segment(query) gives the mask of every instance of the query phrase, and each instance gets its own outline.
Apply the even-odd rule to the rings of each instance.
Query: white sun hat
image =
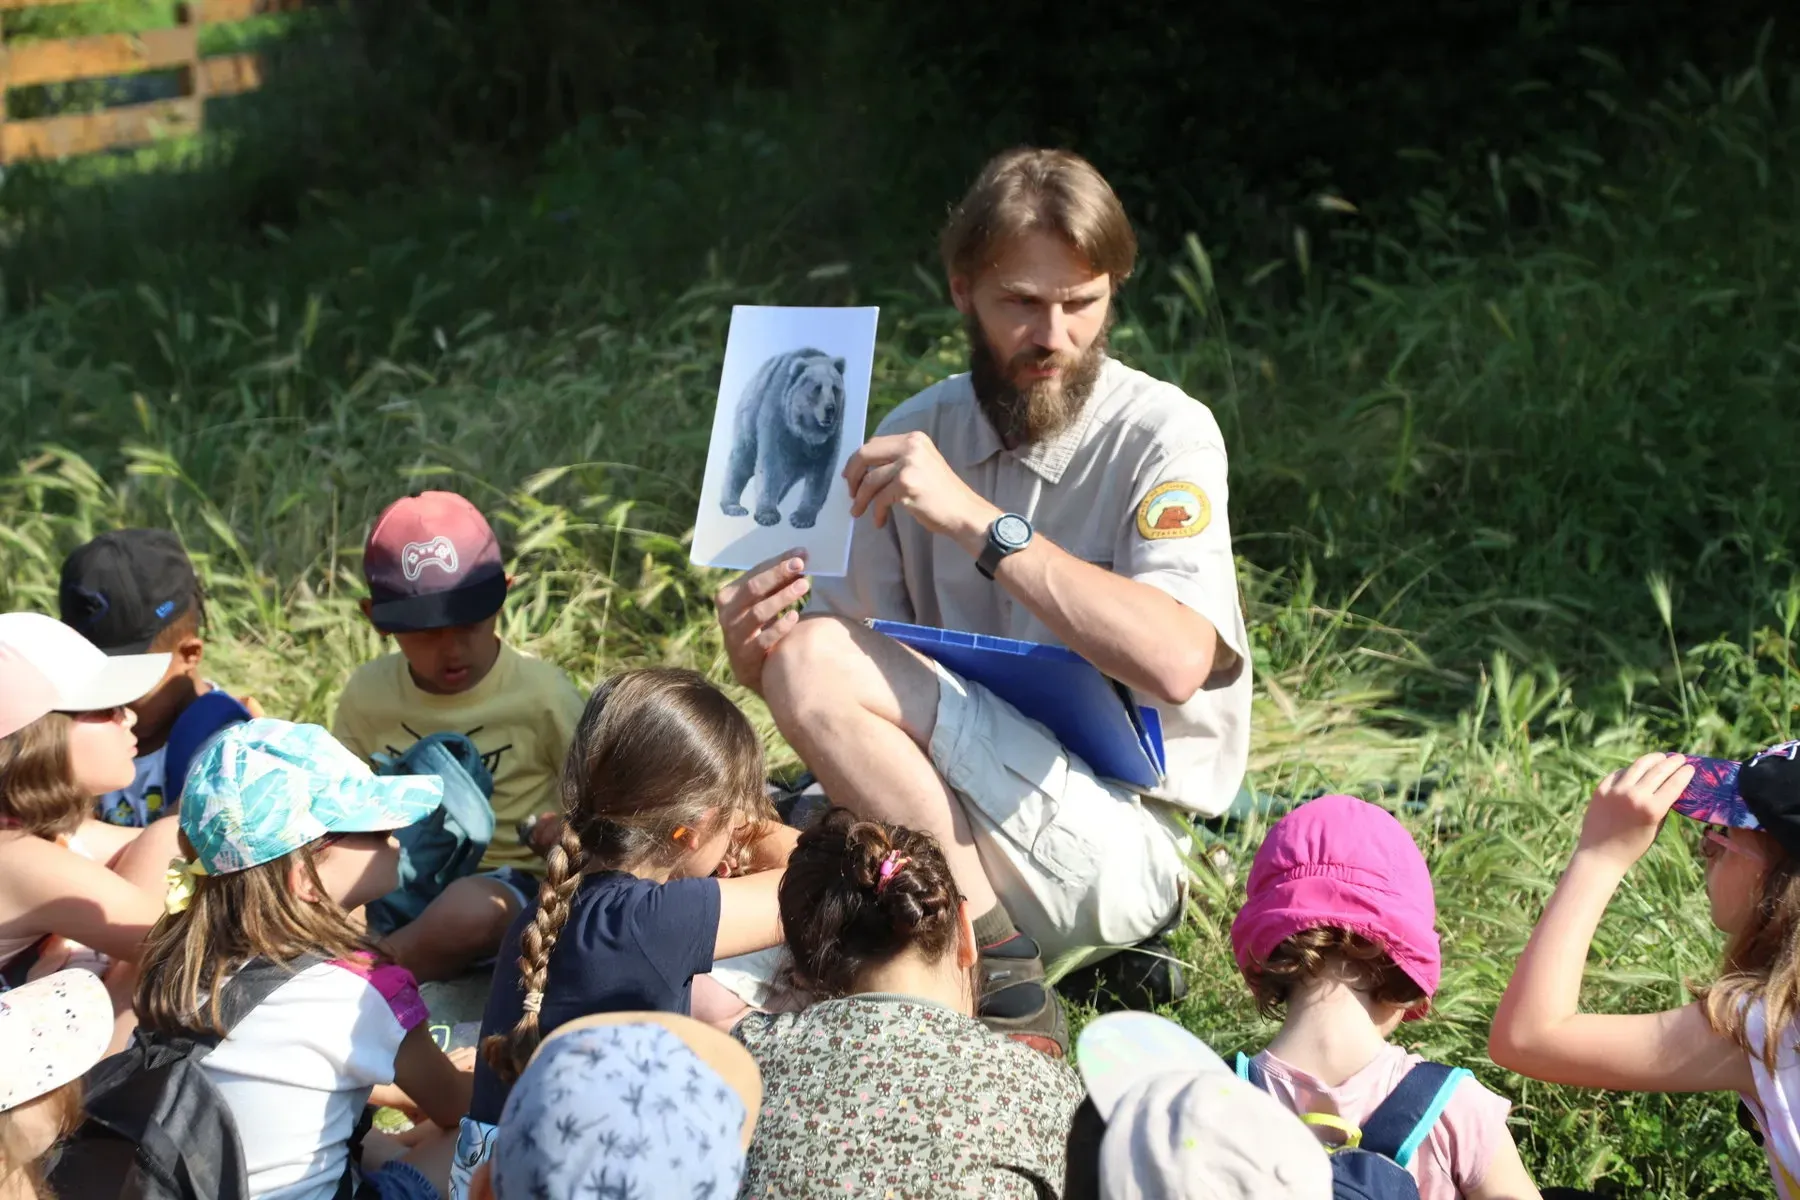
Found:
[[[0,993],[0,1062],[7,1064],[0,1076],[0,1112],[12,1109],[81,1077],[104,1056],[114,1030],[113,1004],[102,980],[89,970],[67,969]]]
[[[13,652],[0,661],[0,687],[10,691],[14,686],[10,665],[21,662],[33,668],[50,684],[51,693],[48,711],[75,713],[97,711],[130,704],[151,692],[165,675],[171,656],[167,653],[108,656],[79,633],[54,618],[39,613],[19,612],[0,615],[0,649]]]

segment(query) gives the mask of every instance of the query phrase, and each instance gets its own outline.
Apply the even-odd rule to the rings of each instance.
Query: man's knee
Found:
[[[778,642],[763,670],[763,695],[779,722],[785,715],[795,715],[824,702],[840,703],[854,692],[856,678],[873,665],[866,650],[858,644],[850,623],[832,615],[803,619]]]

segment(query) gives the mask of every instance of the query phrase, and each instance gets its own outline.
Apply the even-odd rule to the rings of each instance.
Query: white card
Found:
[[[851,497],[841,474],[848,459],[864,442],[878,309],[737,306],[733,309],[690,561],[703,566],[745,570],[797,546],[806,549],[809,575],[842,576],[847,569],[853,522],[849,512]]]

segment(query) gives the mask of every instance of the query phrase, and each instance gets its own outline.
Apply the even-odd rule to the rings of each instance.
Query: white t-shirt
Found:
[[[164,812],[165,768],[166,745],[134,759],[135,775],[131,784],[100,797],[96,805],[96,816],[108,824],[131,827],[144,827]]]
[[[284,984],[252,1012],[203,1060],[203,1068],[219,1089],[239,1126],[251,1195],[258,1200],[332,1200],[345,1170],[349,1142],[373,1086],[392,1082],[397,1050],[409,1030],[426,1020],[427,1013],[410,972],[394,965],[371,968],[366,962],[340,960],[312,966]]]
[[[1763,1063],[1762,1052],[1766,1032],[1764,1003],[1758,999],[1750,1008],[1747,1023],[1748,1039],[1752,1048],[1749,1058],[1754,1082],[1754,1094],[1743,1097],[1764,1133],[1764,1149],[1776,1189],[1782,1200],[1800,1200],[1800,1051],[1791,1035],[1782,1039],[1777,1051],[1775,1071],[1771,1073]]]

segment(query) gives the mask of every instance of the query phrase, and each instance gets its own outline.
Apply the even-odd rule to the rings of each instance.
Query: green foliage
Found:
[[[1470,1067],[1513,1099],[1525,1157],[1545,1183],[1603,1181],[1629,1195],[1768,1195],[1764,1169],[1723,1097],[1614,1097],[1540,1085],[1498,1073],[1483,1055],[1491,1008],[1570,847],[1587,790],[1606,769],[1652,746],[1740,752],[1793,733],[1800,590],[1789,545],[1800,498],[1791,387],[1800,186],[1788,76],[1762,63],[1719,79],[1686,73],[1642,106],[1617,105],[1615,141],[1541,140],[1494,158],[1488,177],[1450,171],[1380,218],[1327,199],[1265,258],[1229,229],[1168,243],[1128,291],[1116,351],[1211,404],[1233,453],[1231,505],[1258,675],[1252,784],[1276,796],[1341,789],[1401,806],[1433,862],[1448,964],[1437,1013],[1401,1038]],[[624,664],[677,661],[725,677],[709,603],[720,577],[688,567],[685,554],[726,324],[733,302],[879,303],[883,309],[874,391],[877,412],[960,366],[966,353],[929,252],[941,192],[908,193],[933,167],[833,171],[832,119],[747,91],[716,119],[575,132],[525,184],[481,174],[359,197],[321,188],[295,202],[291,222],[202,228],[205,238],[106,235],[120,192],[45,171],[5,263],[14,306],[0,323],[0,462],[0,602],[48,609],[61,554],[97,530],[130,521],[174,527],[197,555],[214,603],[209,672],[293,718],[323,719],[349,670],[381,648],[356,611],[360,543],[372,514],[405,488],[435,482],[472,494],[496,522],[519,579],[504,633],[590,682]],[[1719,951],[1680,823],[1628,879],[1597,940],[1587,999],[1601,1009],[1674,1005]],[[1225,934],[1260,827],[1255,822],[1206,850],[1183,950],[1200,985],[1178,1015],[1225,1052],[1268,1038],[1236,977]],[[1324,258],[1367,264],[1353,277],[1321,269]],[[1539,216],[1512,220],[1524,196]]]

